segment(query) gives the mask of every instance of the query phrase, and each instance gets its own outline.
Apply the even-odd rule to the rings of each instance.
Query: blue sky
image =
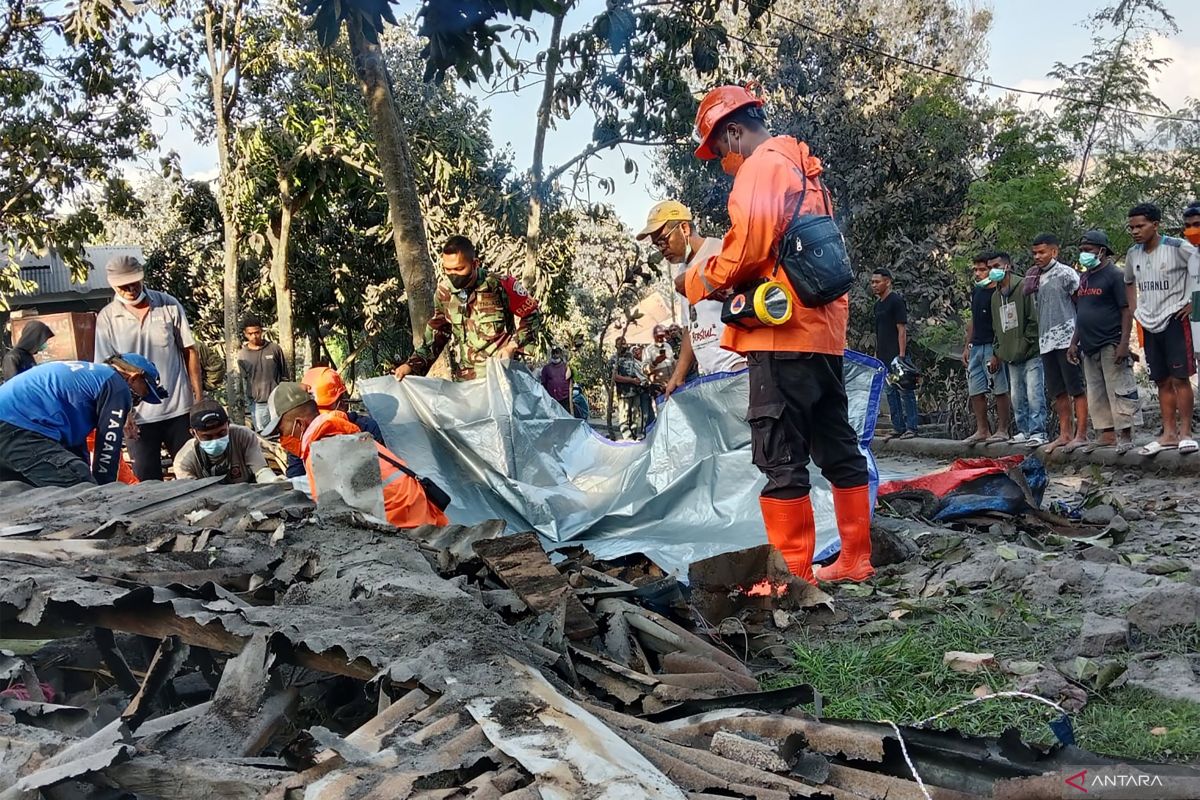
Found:
[[[1083,57],[1090,47],[1090,36],[1079,23],[1099,5],[1095,0],[996,0],[992,5],[993,22],[986,43],[988,54],[986,77],[997,83],[1024,89],[1047,90],[1054,84],[1045,77],[1056,61],[1072,63]],[[1158,77],[1156,92],[1173,107],[1179,107],[1187,96],[1200,96],[1200,4],[1163,0],[1183,32],[1154,39],[1155,54],[1172,58],[1174,62]],[[593,162],[593,173],[614,179],[617,189],[611,197],[594,190],[593,201],[611,201],[626,224],[638,228],[650,206],[663,198],[651,181],[651,154],[639,148],[628,148],[623,155],[613,153]],[[531,158],[534,122],[540,87],[481,100],[491,111],[491,132],[497,147],[511,147],[518,170],[527,168]],[[185,174],[206,177],[214,176],[216,159],[214,149],[194,141],[188,130],[177,124],[167,124],[162,149],[179,151]],[[548,136],[546,158],[549,167],[567,160],[591,139],[591,116],[581,115],[560,125]],[[576,19],[603,9],[603,0],[583,0],[581,12],[575,12]],[[624,173],[624,155],[632,156],[641,166],[636,180]],[[401,14],[413,13],[417,7],[416,0],[401,0],[396,7]],[[549,28],[543,23],[536,26],[544,32]]]

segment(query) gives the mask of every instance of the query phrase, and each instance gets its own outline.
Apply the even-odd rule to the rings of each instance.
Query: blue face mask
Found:
[[[1100,261],[1099,257],[1093,253],[1085,252],[1081,252],[1079,256],[1079,264],[1086,269],[1092,269],[1099,265]]]
[[[202,440],[198,441],[198,445],[205,454],[212,457],[219,457],[226,451],[230,441],[230,437],[227,433],[225,436],[211,440]]]
[[[1006,273],[1005,269],[994,268],[989,271],[988,279],[994,283],[998,283],[1004,280]]]

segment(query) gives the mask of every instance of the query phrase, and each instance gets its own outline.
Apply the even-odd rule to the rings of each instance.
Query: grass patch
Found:
[[[1046,619],[1009,597],[1000,605],[997,598],[965,607],[950,606],[938,614],[911,621],[903,629],[873,634],[856,633],[854,628],[841,628],[827,640],[809,639],[794,645],[794,663],[767,683],[774,687],[810,682],[825,697],[824,717],[915,723],[974,698],[973,690],[984,684],[993,692],[1013,688],[1013,678],[993,668],[969,674],[950,671],[943,663],[943,654],[950,650],[996,653],[997,660],[1031,660],[1049,664],[1066,636],[1073,636],[1076,630]],[[1161,699],[1138,689],[1123,688],[1090,693],[1087,707],[1072,717],[1078,744],[1096,753],[1161,761],[1193,760],[1200,756],[1200,705]],[[1058,716],[1054,709],[1029,700],[1003,698],[977,704],[931,723],[936,729],[954,727],[968,734],[996,736],[1008,728],[1018,728],[1027,742],[1049,743],[1055,740],[1046,723]],[[1150,729],[1167,728],[1166,735],[1152,735]]]

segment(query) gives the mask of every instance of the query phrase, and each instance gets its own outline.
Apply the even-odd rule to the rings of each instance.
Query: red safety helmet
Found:
[[[756,84],[750,84],[746,86],[726,85],[717,87],[709,91],[700,103],[696,116],[693,135],[698,144],[694,155],[701,160],[711,160],[717,158],[717,154],[709,147],[708,140],[720,121],[741,108],[748,106],[763,107],[763,100],[750,91]]]
[[[305,372],[301,383],[312,395],[318,407],[323,410],[331,408],[348,391],[339,373],[331,368],[327,367],[313,367]]]

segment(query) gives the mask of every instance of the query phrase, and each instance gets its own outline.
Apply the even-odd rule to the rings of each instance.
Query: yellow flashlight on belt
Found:
[[[793,312],[793,306],[791,297],[782,284],[776,281],[764,281],[756,285],[733,294],[723,304],[721,319],[726,324],[746,328],[782,325],[789,320]]]

